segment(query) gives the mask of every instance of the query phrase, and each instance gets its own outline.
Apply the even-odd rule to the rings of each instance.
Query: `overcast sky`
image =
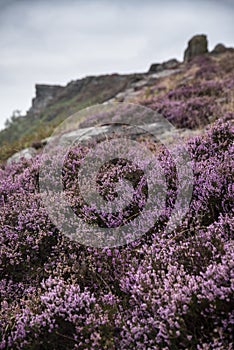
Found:
[[[234,46],[234,0],[193,0],[170,1],[144,0],[108,0],[59,0],[55,1],[37,0],[33,1],[21,0],[0,0],[0,128],[4,126],[4,121],[12,114],[13,110],[19,109],[23,113],[31,106],[31,100],[35,93],[35,83],[62,84],[89,75],[118,72],[119,73],[147,71],[151,63],[166,60],[174,57],[181,60],[187,42],[194,34],[203,33],[208,35],[210,50],[220,41],[228,46]]]

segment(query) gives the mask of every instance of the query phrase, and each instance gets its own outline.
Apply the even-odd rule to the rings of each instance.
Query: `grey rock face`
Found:
[[[24,149],[14,154],[7,160],[7,164],[10,164],[15,162],[19,162],[21,158],[29,159],[33,158],[36,154],[37,153],[35,149],[31,147]]]
[[[164,69],[158,72],[149,72],[144,74],[138,75],[138,79],[133,79],[128,83],[127,87],[120,92],[116,94],[113,98],[109,99],[102,104],[107,104],[111,102],[122,102],[135,103],[135,98],[136,98],[141,94],[142,88],[147,87],[154,85],[159,78],[168,76],[179,72],[181,70],[179,69]]]
[[[32,106],[28,113],[32,113],[35,115],[40,113],[42,109],[44,109],[48,104],[63,88],[62,86],[56,85],[55,85],[36,84],[36,96],[32,101]]]
[[[232,53],[234,52],[234,48],[230,47],[226,47],[226,46],[220,43],[218,44],[217,44],[213,50],[212,49],[211,54],[221,54],[226,52],[230,52]]]
[[[163,140],[167,143],[170,144],[176,143],[178,141],[175,135],[179,136],[183,139],[201,134],[204,131],[200,130],[178,129],[172,128],[165,128],[165,124],[162,120],[157,122],[151,123],[136,126],[116,124],[103,125],[99,127],[92,127],[75,130],[67,133],[62,136],[59,140],[59,144],[65,147],[75,143],[88,144],[91,140],[97,142],[102,142],[108,140],[108,138],[125,137],[132,140],[139,140],[143,137],[148,137],[146,138],[151,139],[155,142],[159,142]],[[58,140],[55,136],[47,139],[48,144],[55,141],[56,144]]]
[[[191,38],[188,43],[188,47],[186,49],[184,53],[184,62],[189,62],[193,57],[197,56],[202,55],[208,52],[208,43],[206,35],[202,34],[201,35],[197,35]]]
[[[164,70],[165,69],[174,69],[178,68],[179,62],[177,59],[171,59],[163,63]]]
[[[96,76],[90,76],[70,82],[65,86],[36,84],[36,96],[32,101],[32,106],[27,113],[27,116],[38,118],[45,111],[46,111],[49,105],[58,103],[62,100],[70,100],[76,96],[76,104],[82,103],[90,100],[92,104],[98,103],[102,103],[116,96],[120,92],[126,89],[130,85],[142,79],[143,73],[138,73],[134,74],[125,74],[127,75],[112,74]],[[50,121],[57,116],[58,110],[52,110],[47,116],[46,121]]]
[[[128,137],[126,139],[137,140],[143,136],[150,138],[157,142],[164,140],[168,143],[172,144],[177,142],[175,135],[175,130],[172,126],[171,128],[165,127],[166,124],[161,120],[157,120],[157,116],[154,111],[152,114],[150,112],[147,120],[143,120],[148,123],[141,124],[139,119],[136,123],[137,125],[132,126],[128,124],[129,120],[126,120],[127,124],[121,122],[117,123],[104,124],[99,126],[87,127],[67,132],[60,136],[52,136],[42,140],[43,146],[47,145],[51,146],[55,142],[56,145],[59,139],[59,145],[68,146],[77,143],[87,144],[92,140],[98,142],[106,141],[110,137]],[[42,149],[35,150],[35,148],[29,147],[15,154],[7,160],[7,164],[18,162],[23,158],[26,159],[30,159],[41,153]],[[177,129],[176,134],[182,138],[186,138],[195,136],[201,134],[203,130]]]
[[[213,49],[211,53],[217,54],[225,52],[227,49],[223,44],[220,43],[216,45],[214,49]]]
[[[174,69],[178,68],[179,64],[179,61],[176,59],[171,59],[162,63],[156,63],[152,64],[149,70],[149,73],[158,73],[168,69]]]
[[[149,71],[151,73],[161,72],[163,69],[162,64],[158,63],[155,63],[151,65]]]

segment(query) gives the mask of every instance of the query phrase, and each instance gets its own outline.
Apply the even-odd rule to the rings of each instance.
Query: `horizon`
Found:
[[[40,0],[32,3],[27,0],[13,1],[0,0],[0,42],[1,48],[0,73],[2,78],[0,87],[1,101],[0,129],[4,128],[5,121],[10,118],[14,110],[20,110],[23,116],[30,107],[32,99],[35,95],[35,84],[66,85],[69,81],[83,78],[87,76],[118,73],[123,74],[142,72],[147,72],[152,63],[158,63],[174,58],[182,61],[184,51],[190,38],[197,34],[206,34],[208,39],[208,46],[210,52],[216,44],[222,43],[226,46],[233,46],[234,31],[232,21],[234,10],[234,2],[226,0],[222,2],[207,0],[194,3],[183,0],[175,2],[169,0],[162,3],[148,0],[143,4],[137,1],[133,4],[125,3],[121,0],[110,3],[105,0],[78,1],[70,0],[60,0],[54,5],[49,1]]]

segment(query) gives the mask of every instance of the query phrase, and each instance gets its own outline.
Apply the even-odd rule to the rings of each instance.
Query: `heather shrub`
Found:
[[[195,78],[199,79],[203,79],[210,80],[215,79],[219,73],[219,67],[216,62],[209,57],[207,56],[198,56],[193,59],[191,63],[194,64],[198,65],[198,69],[195,74]]]
[[[144,105],[158,112],[163,114],[173,125],[179,128],[187,128],[194,129],[203,127],[209,124],[209,118],[215,115],[218,119],[220,111],[216,104],[214,99],[210,97],[204,97],[193,97],[187,100],[172,100],[166,97],[159,99],[153,99],[149,101],[143,101],[143,105]]]
[[[165,231],[165,225],[175,204],[178,182],[174,163],[166,148],[154,145],[166,179],[167,193],[163,214],[151,229],[143,236],[125,246],[110,248],[97,248],[85,246],[64,236],[51,221],[41,201],[38,183],[41,156],[0,168],[0,236],[1,244],[0,253],[1,269],[0,296],[1,308],[0,315],[1,349],[182,349],[231,349],[234,319],[233,308],[233,277],[234,259],[233,252],[234,212],[233,161],[233,132],[232,115],[227,113],[224,118],[219,120],[203,135],[189,140],[186,145],[192,159],[194,178],[193,194],[188,212],[178,226],[171,232]],[[118,225],[125,220],[132,220],[131,215],[139,215],[147,200],[147,179],[139,166],[119,159],[104,165],[97,179],[98,189],[107,202],[117,198],[116,187],[118,178],[127,178],[135,192],[132,203],[125,216],[106,217],[98,215],[94,217],[89,208],[83,201],[77,185],[76,174],[91,145],[73,146],[68,154],[63,169],[63,187],[72,200],[74,212],[93,224]],[[175,103],[182,89],[167,96],[168,101]],[[189,92],[188,99],[194,98]]]
[[[220,82],[213,80],[199,83],[197,82],[191,85],[185,85],[179,86],[160,97],[153,97],[143,100],[142,104],[162,114],[174,125],[179,128],[189,128],[191,129],[204,127],[209,124],[211,119],[215,120],[223,116],[223,111],[222,106],[219,102],[219,98],[226,103],[231,103],[232,96],[231,93],[234,85],[234,81],[232,78],[228,78]]]
[[[153,109],[153,110],[163,114],[170,122],[178,128],[186,128],[193,129],[202,128],[212,122],[222,117],[224,113],[233,112],[233,93],[234,81],[231,66],[233,61],[230,56],[225,56],[215,60],[212,56],[206,55],[196,57],[186,65],[186,70],[190,70],[188,77],[183,74],[173,81],[172,88],[169,84],[169,89],[164,93],[158,94],[161,85],[160,81],[155,83],[146,94],[142,95],[139,102],[143,105]],[[225,68],[226,61],[226,70]]]

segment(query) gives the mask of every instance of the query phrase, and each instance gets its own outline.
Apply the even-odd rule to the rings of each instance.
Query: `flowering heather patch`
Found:
[[[217,76],[220,72],[219,66],[211,57],[207,56],[197,56],[196,58],[195,56],[190,64],[196,64],[199,68],[195,74],[195,78],[199,79],[211,80],[217,78]]]
[[[0,292],[0,349],[7,349],[148,349],[231,349],[234,318],[234,268],[233,237],[234,227],[233,142],[234,138],[232,120],[234,115],[230,113],[218,121],[203,135],[189,140],[186,145],[193,161],[194,181],[193,194],[189,210],[180,225],[172,233],[166,233],[164,228],[175,202],[177,184],[174,164],[167,150],[159,148],[159,159],[167,181],[167,196],[164,214],[145,235],[127,246],[115,248],[102,248],[86,247],[68,239],[52,224],[41,202],[38,186],[38,175],[41,157],[0,168],[0,175],[0,248],[1,273]],[[108,202],[116,196],[115,190],[116,176],[126,176],[136,191],[133,204],[128,214],[138,214],[147,199],[147,180],[139,169],[132,164],[119,160],[103,168],[98,179],[100,192]],[[63,172],[64,190],[77,191],[72,179],[87,151],[87,145],[73,148],[67,157]],[[75,211],[81,211],[88,221],[93,219],[85,206],[78,208],[79,192],[72,192]],[[203,89],[209,89],[210,85],[206,84]],[[175,99],[179,90],[172,94]],[[113,220],[127,219],[127,216]]]
[[[163,83],[159,81],[156,85],[151,87],[149,91],[138,102],[162,114],[174,125],[179,128],[188,128],[192,129],[201,128],[209,124],[209,122],[222,117],[224,111],[233,111],[234,76],[233,75],[233,56],[231,55],[216,59],[209,56],[199,56],[194,58],[186,67],[187,71],[190,67],[191,73],[187,78],[184,73],[179,76],[173,86],[168,89],[166,93],[159,93],[159,86]],[[195,68],[195,72],[191,71]]]
[[[155,97],[142,101],[143,105],[151,108],[162,114],[172,123],[177,127],[181,128],[191,128],[191,129],[204,127],[205,125],[209,124],[210,119],[217,119],[222,116],[222,110],[221,106],[218,102],[219,97],[228,100],[228,95],[234,84],[234,79],[227,79],[221,82],[217,81],[209,81],[201,83],[196,83],[189,85],[183,85],[178,87],[159,97]]]
[[[153,100],[144,102],[144,105],[151,108],[164,115],[171,123],[177,127],[184,128],[189,128],[193,129],[196,128],[203,127],[209,123],[209,119],[215,112],[216,118],[219,110],[217,110],[217,106],[214,99],[206,97],[195,97],[185,101],[170,100],[166,96],[161,99],[157,99]]]

